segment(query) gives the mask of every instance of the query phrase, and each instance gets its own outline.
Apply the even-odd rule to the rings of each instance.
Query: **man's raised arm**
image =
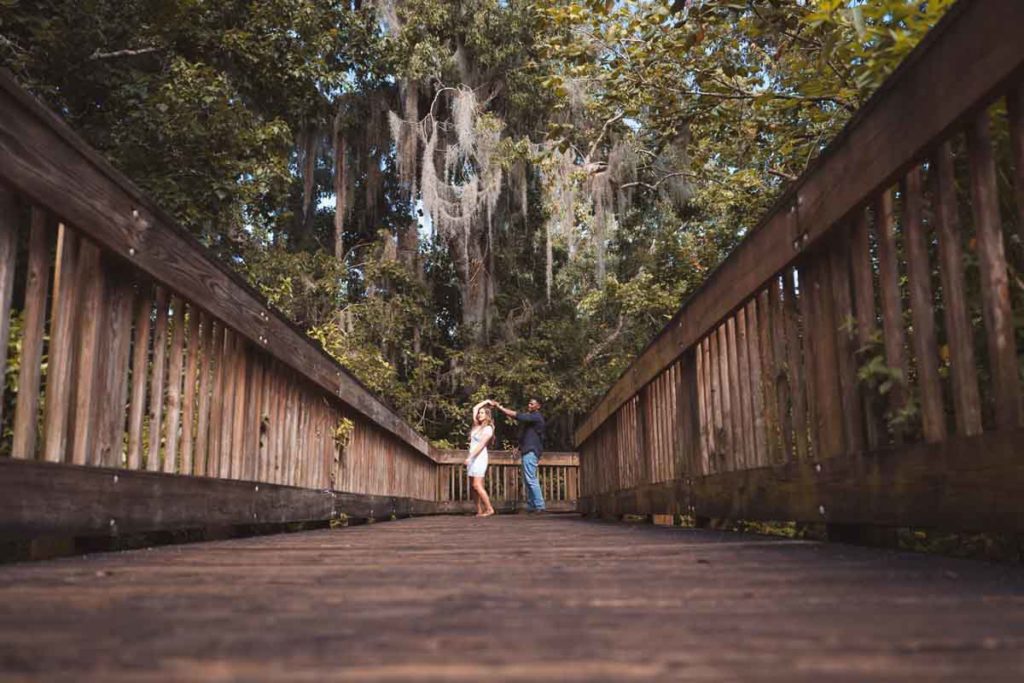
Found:
[[[494,406],[508,417],[514,419],[518,417],[516,411],[508,409],[499,403],[495,403]]]

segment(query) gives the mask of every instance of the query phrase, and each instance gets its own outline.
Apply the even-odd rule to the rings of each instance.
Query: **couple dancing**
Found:
[[[527,511],[536,513],[544,511],[545,505],[538,479],[538,461],[542,454],[545,422],[540,410],[542,404],[536,399],[529,399],[526,412],[515,412],[488,398],[474,406],[469,452],[465,462],[475,498],[478,517],[487,517],[496,513],[483,484],[488,462],[487,444],[494,439],[493,407],[520,424],[519,445],[512,454],[521,454],[521,468],[527,496]]]

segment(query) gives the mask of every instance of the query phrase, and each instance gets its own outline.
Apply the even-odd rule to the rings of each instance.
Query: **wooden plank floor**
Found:
[[[1024,573],[1020,568],[860,548],[714,532],[595,522],[571,516],[475,518],[463,517],[419,518],[359,527],[177,546],[0,567],[0,678],[7,680],[456,680],[614,680],[653,679],[722,680],[1020,680],[1024,673]]]

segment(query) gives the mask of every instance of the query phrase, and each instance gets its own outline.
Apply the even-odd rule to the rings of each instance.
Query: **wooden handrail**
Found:
[[[140,189],[75,134],[67,124],[19,87],[9,73],[0,69],[0,179],[65,220],[106,250],[120,257],[178,295],[197,304],[314,385],[320,387],[427,457],[429,452],[427,440],[268,303],[266,299],[238,275],[215,259],[203,245],[144,195]]]
[[[579,463],[579,454],[574,452],[545,452],[539,463],[546,466],[562,466],[577,467]],[[438,464],[463,464],[467,456],[467,450],[449,449],[432,449],[432,456]],[[521,461],[519,456],[513,455],[511,451],[497,450],[488,450],[488,463],[494,465],[519,465]]]
[[[627,401],[717,325],[735,311],[770,278],[816,247],[827,232],[881,189],[892,184],[938,140],[973,113],[987,106],[1019,71],[1024,60],[1024,43],[1019,34],[1024,22],[1024,3],[1019,0],[963,0],[955,5],[818,158],[782,196],[771,211],[686,302],[588,414],[574,434],[577,449]]]
[[[1009,264],[1024,265],[1017,241],[1024,237],[1024,41],[1020,40],[1024,3],[1017,0],[962,1],[954,7],[759,224],[689,300],[590,413],[575,435],[580,454],[580,510],[597,515],[682,513],[700,519],[792,520],[823,524],[841,536],[852,526],[936,526],[948,529],[1020,531],[1024,472],[1018,456],[1024,444],[1019,345],[1013,321],[1022,304],[1011,295]]]

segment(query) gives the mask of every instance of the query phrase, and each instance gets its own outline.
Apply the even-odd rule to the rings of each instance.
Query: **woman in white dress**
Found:
[[[473,409],[473,425],[471,430],[468,456],[465,462],[471,483],[472,492],[476,494],[475,499],[477,512],[476,517],[485,517],[493,515],[495,511],[483,484],[488,462],[487,444],[492,440],[494,433],[494,424],[490,407],[494,401],[486,400],[477,404]]]

